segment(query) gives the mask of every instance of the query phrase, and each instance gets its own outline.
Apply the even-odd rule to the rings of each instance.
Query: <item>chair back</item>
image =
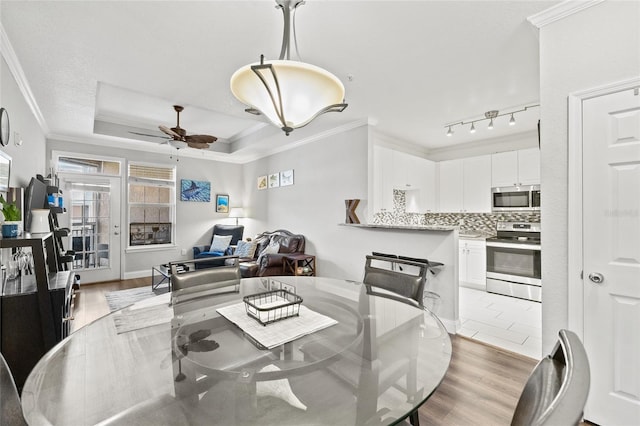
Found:
[[[428,267],[425,263],[399,259],[389,256],[382,256],[366,255],[365,271],[363,281],[364,284],[384,289],[398,294],[404,297],[412,299],[419,305],[423,306],[423,295]]]
[[[227,236],[231,234],[232,238],[229,245],[237,245],[238,241],[243,239],[244,225],[232,225],[216,224],[213,228],[212,237],[211,242],[214,235]]]
[[[559,339],[552,353],[541,360],[530,375],[520,397],[513,416],[511,426],[578,425],[581,420],[584,408],[588,395],[590,383],[590,371],[587,355],[582,343],[575,333],[567,330],[560,330]]]
[[[217,293],[233,291],[238,291],[241,277],[239,265],[239,260],[237,256],[224,256],[219,259],[224,259],[225,265],[221,266],[184,272],[178,272],[177,267],[178,263],[186,263],[182,262],[170,263],[172,294],[172,304],[173,304],[198,297],[202,297]],[[193,260],[188,263],[195,263],[200,260]]]
[[[25,425],[27,424],[23,416],[19,394],[9,367],[3,355],[0,352],[0,425],[12,426]]]

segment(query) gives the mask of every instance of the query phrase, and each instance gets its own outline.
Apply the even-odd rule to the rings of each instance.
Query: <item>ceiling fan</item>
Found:
[[[179,105],[174,105],[173,107],[177,114],[177,123],[175,127],[169,128],[163,125],[158,126],[160,130],[170,137],[169,143],[178,148],[184,147],[185,145],[197,149],[208,149],[210,144],[216,141],[219,138],[209,135],[187,135],[186,130],[180,127],[180,114],[184,109],[184,107]],[[146,136],[160,137],[155,135],[137,133],[135,132],[129,132],[135,134],[140,134]]]

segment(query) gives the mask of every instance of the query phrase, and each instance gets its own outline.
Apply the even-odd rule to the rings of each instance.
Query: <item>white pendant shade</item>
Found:
[[[231,91],[239,101],[259,111],[278,127],[289,127],[293,129],[301,127],[307,124],[318,115],[326,111],[328,107],[343,103],[345,92],[344,86],[338,78],[322,68],[306,63],[289,60],[264,61],[264,65],[271,65],[278,81],[277,86],[273,75],[268,68],[251,69],[260,63],[246,65],[235,72],[231,78],[230,85]],[[282,105],[281,115],[285,122],[282,121],[278,113]],[[256,72],[261,74],[264,79],[264,83],[258,76]]]

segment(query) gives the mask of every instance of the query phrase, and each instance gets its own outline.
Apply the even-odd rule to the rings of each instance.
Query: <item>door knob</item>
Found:
[[[119,233],[118,232],[114,232],[114,235],[119,235]]]
[[[604,280],[604,276],[600,273],[594,272],[596,273],[590,273],[588,276],[591,281],[597,284],[601,284]]]

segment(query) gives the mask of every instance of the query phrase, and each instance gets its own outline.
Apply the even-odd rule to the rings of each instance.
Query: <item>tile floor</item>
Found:
[[[459,332],[461,335],[537,359],[541,359],[541,304],[536,302],[498,295],[464,287],[459,287],[459,310],[462,326]]]

